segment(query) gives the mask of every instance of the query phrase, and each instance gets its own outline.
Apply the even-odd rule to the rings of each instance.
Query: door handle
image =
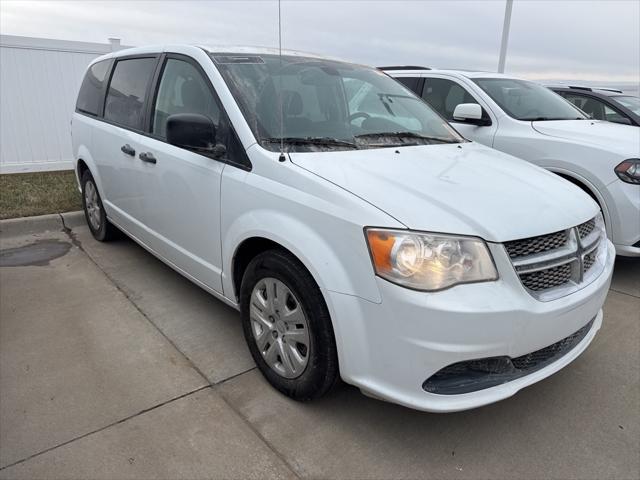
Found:
[[[126,144],[121,147],[121,151],[126,154],[130,156],[135,156],[135,149],[134,149],[128,144]]]
[[[145,162],[149,163],[156,164],[157,161],[153,154],[149,152],[143,152],[139,154],[139,159]]]

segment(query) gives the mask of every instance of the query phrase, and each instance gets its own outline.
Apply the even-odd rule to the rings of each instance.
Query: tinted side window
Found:
[[[605,120],[605,104],[599,100],[595,98],[583,95],[569,93],[564,93],[564,98],[594,119]]]
[[[144,112],[143,107],[147,88],[154,70],[156,62],[156,58],[123,59],[116,63],[109,87],[106,101],[104,118],[126,127],[141,130]]]
[[[212,120],[217,130],[219,126],[220,109],[206,81],[194,66],[188,62],[171,58],[166,61],[154,108],[152,133],[166,139],[166,126],[167,118],[171,115],[181,113],[192,113],[205,115]]]
[[[104,87],[105,79],[111,63],[111,59],[94,63],[87,71],[80,88],[76,105],[76,109],[84,113],[88,113],[92,115],[99,115],[102,105],[104,97]]]
[[[420,79],[419,77],[396,77],[395,79],[414,92],[419,94],[418,89],[418,87]]]
[[[453,121],[453,113],[457,104],[468,103],[478,103],[465,89],[455,82],[446,79],[436,78],[426,78],[422,94],[422,98],[444,117],[449,121]]]

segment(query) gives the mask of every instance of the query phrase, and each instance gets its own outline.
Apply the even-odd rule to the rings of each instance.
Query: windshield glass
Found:
[[[585,119],[585,114],[557,94],[547,88],[533,82],[513,79],[485,78],[477,78],[472,80],[477,84],[510,116],[516,119],[526,121]]]
[[[295,56],[262,55],[246,56],[231,54],[211,54],[212,58],[232,93],[255,136],[265,149],[280,151],[280,138],[284,139],[285,151],[304,151],[369,148],[411,145],[454,143],[465,141],[440,116],[409,90],[385,74],[372,68],[335,61]]]
[[[635,114],[640,115],[640,98],[632,96],[613,96],[612,99],[627,108],[634,112]]]

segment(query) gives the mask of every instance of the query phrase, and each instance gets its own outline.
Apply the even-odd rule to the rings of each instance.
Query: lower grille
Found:
[[[426,392],[444,395],[451,395],[469,393],[503,384],[523,377],[541,369],[558,360],[569,352],[583,340],[592,327],[595,317],[588,324],[569,336],[549,346],[519,357],[511,358],[506,356],[494,357],[459,362],[448,366],[438,371],[423,383],[422,387]]]

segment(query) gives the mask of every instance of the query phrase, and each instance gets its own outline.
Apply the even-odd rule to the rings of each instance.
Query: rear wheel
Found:
[[[108,220],[94,179],[89,170],[86,170],[83,174],[81,179],[82,193],[82,202],[86,220],[90,230],[95,239],[101,241],[108,241],[114,238],[117,234],[117,230]]]
[[[279,391],[296,400],[310,400],[324,395],[338,380],[338,363],[334,336],[329,313],[319,288],[307,270],[293,256],[278,250],[270,250],[259,255],[251,261],[246,270],[242,281],[240,304],[245,337],[254,360],[265,378]]]

